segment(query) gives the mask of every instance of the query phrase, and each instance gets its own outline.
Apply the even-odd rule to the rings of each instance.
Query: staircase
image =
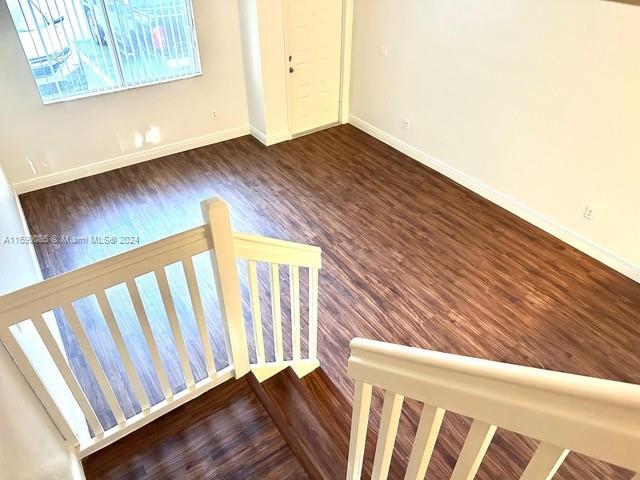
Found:
[[[191,479],[218,478],[227,480],[262,479],[323,479],[346,478],[350,405],[320,368],[301,379],[289,367],[261,383],[252,372],[245,377],[231,380],[117,442],[85,458],[83,462],[85,474],[88,479]]]
[[[88,479],[250,478],[272,479],[425,479],[469,480],[473,479],[518,478],[522,480],[604,478],[590,471],[587,455],[630,470],[616,469],[610,477],[630,479],[638,468],[637,454],[640,443],[640,390],[639,386],[422,350],[363,339],[353,340],[348,372],[356,380],[353,412],[350,404],[320,367],[301,379],[289,368],[260,383],[254,374],[232,381],[177,410],[121,441],[85,459],[84,466]],[[506,474],[489,451],[499,427],[538,439],[518,474]],[[444,416],[461,413],[473,419],[461,446],[444,473],[441,464],[431,470],[430,463],[435,452],[441,455],[445,444],[437,445],[438,437],[447,434]],[[402,438],[399,427],[403,403],[416,400],[422,403],[418,422]],[[374,387],[382,392],[381,418],[369,422],[369,411]],[[508,446],[508,454],[519,457],[521,446],[516,441]],[[583,455],[565,462],[571,450]],[[398,440],[409,441],[410,448],[405,450]]]
[[[202,203],[204,225],[126,252],[0,297],[0,339],[33,389],[70,449],[82,460],[233,378],[238,380],[250,372],[259,383],[290,367],[300,378],[317,368],[317,319],[318,271],[321,266],[321,251],[317,247],[263,237],[233,233],[227,205],[217,198]],[[66,342],[61,341],[58,329],[66,336]],[[280,288],[283,279],[289,288]]]
[[[341,479],[346,477],[347,467],[348,437],[351,407],[349,403],[321,368],[300,379],[290,371],[285,371],[262,384],[250,378],[250,382],[265,409],[298,460],[312,479]]]
[[[610,463],[616,478],[640,480],[640,386],[427,351],[363,339],[354,339],[347,369],[355,384],[353,401],[346,399],[320,367],[318,356],[318,271],[321,266],[320,248],[232,232],[227,206],[219,199],[203,202],[204,225],[0,297],[0,338],[90,479],[250,478],[307,479],[440,479],[507,478],[502,464],[491,459],[491,443],[500,431],[514,434],[505,455],[522,462],[514,479],[547,480],[558,474],[566,478],[590,478],[586,456]],[[452,449],[459,428],[447,433],[445,415],[465,418],[464,440]],[[68,330],[74,342],[63,344],[56,334],[55,325]],[[76,348],[84,361],[76,364],[69,357],[69,346]],[[204,260],[214,278],[208,283],[199,268]],[[566,459],[571,451],[581,454],[580,460]],[[82,306],[87,298],[94,300],[93,307]],[[123,408],[123,397],[131,400],[129,408]],[[152,286],[144,286],[143,277],[151,278]],[[148,302],[151,289],[157,301]]]

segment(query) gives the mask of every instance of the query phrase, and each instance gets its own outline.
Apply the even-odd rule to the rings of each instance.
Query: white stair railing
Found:
[[[361,478],[372,391],[372,386],[382,388],[385,393],[372,473],[372,480],[387,479],[404,396],[423,402],[423,408],[406,471],[405,480],[424,479],[445,411],[449,411],[472,418],[473,422],[452,474],[451,480],[470,480],[474,478],[497,428],[503,428],[540,441],[520,480],[550,480],[571,450],[636,472],[640,471],[640,386],[617,382],[424,350],[363,339],[353,339],[347,372],[355,381],[355,390],[347,478],[353,480]],[[632,480],[640,480],[637,473]]]
[[[78,269],[0,297],[0,338],[67,442],[76,449],[79,459],[89,455],[230,378],[239,377],[253,369],[260,382],[290,365],[301,377],[316,368],[318,270],[321,266],[321,250],[317,247],[263,237],[232,233],[227,205],[218,199],[203,202],[204,225]],[[104,367],[73,303],[88,296],[95,298],[141,411],[127,419],[115,394]],[[151,358],[164,397],[153,406],[134,365],[133,358],[105,290],[117,285],[125,286]],[[69,405],[62,404],[47,387],[19,340],[19,329],[25,327],[24,323],[32,324],[65,383],[92,432],[88,439],[72,428]],[[52,313],[56,308],[62,311],[116,423],[112,428],[104,429],[78,378],[70,366],[63,348],[52,334],[46,321],[55,321]],[[172,390],[150,316],[143,303],[136,278],[151,273],[154,277],[175,346],[185,388],[176,392]],[[203,306],[203,290],[196,278],[193,256],[210,252],[223,325],[228,366],[217,370],[210,336],[216,333],[210,330]],[[207,374],[199,381],[195,380],[187,346],[174,303],[175,294],[167,277],[166,266],[181,263],[195,320]],[[275,314],[273,327],[276,353],[274,360],[266,360],[256,268],[259,262],[269,263],[272,273],[271,303]],[[292,356],[288,361],[283,355],[278,265],[286,265],[289,269],[292,330]],[[246,335],[237,262],[247,261],[257,363],[250,364],[250,349]],[[300,346],[302,335],[300,321],[300,269],[309,269],[308,356],[302,359]]]
[[[234,234],[234,243],[236,255],[247,262],[247,267],[251,309],[257,363],[251,365],[251,370],[260,382],[279,372],[290,365],[300,378],[319,366],[317,355],[318,309],[318,274],[321,267],[321,252],[318,247],[250,235]],[[257,266],[260,262],[269,264],[269,274],[271,313],[275,358],[272,362],[265,359],[265,342],[262,334],[263,330],[261,299],[257,274]],[[279,266],[284,264],[288,267],[291,326],[291,347],[292,355],[290,361],[284,358],[284,345]],[[308,269],[308,309],[307,313],[308,323],[308,353],[306,358],[302,358],[301,349],[302,330],[301,326],[300,269]]]

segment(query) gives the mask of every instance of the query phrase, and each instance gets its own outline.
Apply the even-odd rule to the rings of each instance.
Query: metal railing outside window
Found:
[[[45,104],[114,91],[186,78],[201,74],[201,69],[191,0],[7,0],[8,7],[41,97]]]

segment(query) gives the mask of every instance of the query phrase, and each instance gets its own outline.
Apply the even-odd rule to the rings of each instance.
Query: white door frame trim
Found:
[[[343,19],[342,26],[341,75],[339,117],[340,123],[344,124],[349,123],[349,108],[350,88],[351,68],[352,46],[353,23],[354,5],[354,0],[343,0]]]
[[[293,134],[291,126],[291,118],[289,94],[291,86],[290,85],[290,72],[288,71],[291,66],[289,59],[289,49],[288,18],[287,0],[282,0],[282,26],[284,41],[284,50],[283,54],[285,63],[285,72],[284,70],[286,91],[285,100],[286,104],[287,126],[289,136],[289,140],[293,138]]]

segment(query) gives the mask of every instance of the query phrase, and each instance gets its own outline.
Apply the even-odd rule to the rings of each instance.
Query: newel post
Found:
[[[208,225],[213,243],[212,263],[225,332],[226,346],[234,366],[236,378],[244,375],[249,372],[249,355],[243,316],[240,286],[228,206],[219,198],[204,200],[201,204],[204,222]]]

